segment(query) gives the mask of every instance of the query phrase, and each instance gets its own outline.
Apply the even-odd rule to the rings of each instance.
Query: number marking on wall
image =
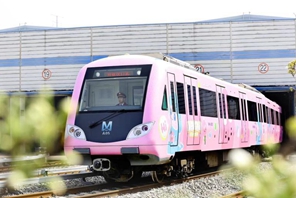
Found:
[[[193,67],[195,67],[197,72],[204,73],[204,68],[201,64],[197,64]]]
[[[47,80],[51,77],[52,73],[49,69],[44,69],[42,72],[42,77],[46,80]]]
[[[263,62],[259,64],[258,67],[258,71],[263,74],[267,73],[269,70],[269,65],[267,63]]]

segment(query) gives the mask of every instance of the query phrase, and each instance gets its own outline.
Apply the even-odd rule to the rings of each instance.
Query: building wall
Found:
[[[295,20],[287,20],[246,21],[236,22],[211,22],[166,24],[134,25],[56,29],[21,32],[12,32],[0,33],[0,90],[11,91],[24,91],[41,90],[45,85],[55,90],[72,90],[78,71],[82,66],[94,60],[112,55],[127,54],[142,54],[159,52],[164,53],[188,62],[194,65],[201,64],[210,75],[230,82],[261,86],[270,85],[294,85],[295,81],[286,69],[287,63],[295,58],[296,24]]]

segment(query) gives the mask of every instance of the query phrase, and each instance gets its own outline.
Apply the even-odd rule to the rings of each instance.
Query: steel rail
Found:
[[[75,174],[68,174],[56,176],[50,176],[42,177],[30,178],[24,181],[23,184],[24,185],[29,185],[34,184],[45,183],[55,181],[55,180],[61,178],[59,179],[65,180],[81,178],[91,177],[98,176],[98,174],[96,173],[85,171],[84,173],[82,170],[82,172]],[[0,181],[0,188],[4,188],[6,185],[6,181]]]
[[[26,161],[29,162],[33,162],[37,160],[41,160],[43,161],[50,166],[56,164],[67,164],[67,158],[63,155],[52,156],[44,154],[38,154],[34,155],[22,156],[17,157],[5,156],[0,156],[0,168],[7,167],[16,162],[22,162]]]
[[[123,183],[117,183],[111,186],[110,184],[102,184],[90,185],[74,188],[69,189],[63,194],[55,193],[52,191],[43,192],[28,194],[9,196],[9,198],[20,198],[27,197],[27,198],[53,196],[60,196],[72,194],[75,194],[75,197],[80,197],[84,198],[93,197],[97,197],[116,196],[131,193],[141,192],[153,189],[153,188],[157,188],[179,184],[188,181],[201,178],[216,175],[226,171],[224,170],[221,170],[213,172],[207,173],[191,176],[186,178],[178,179],[168,179],[161,183],[152,183],[149,177],[149,182],[145,181],[141,181],[146,183],[127,184],[122,187]],[[79,195],[78,193],[83,193],[83,195]],[[94,192],[88,193],[91,191],[96,191]],[[4,198],[8,198],[8,197],[3,196]],[[146,178],[142,178],[142,180],[144,179]],[[116,188],[116,190],[113,189]],[[104,191],[101,190],[104,189]]]

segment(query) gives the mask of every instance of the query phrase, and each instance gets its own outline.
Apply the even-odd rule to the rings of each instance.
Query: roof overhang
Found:
[[[296,90],[296,86],[252,86],[255,88],[259,91],[262,92],[292,92]]]

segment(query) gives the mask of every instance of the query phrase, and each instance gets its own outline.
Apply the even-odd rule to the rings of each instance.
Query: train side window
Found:
[[[263,105],[263,112],[264,122],[267,123],[266,109],[266,107],[267,106]]]
[[[277,111],[274,111],[274,118],[275,122],[274,120],[276,126],[277,124],[278,126],[278,120]]]
[[[277,112],[278,120],[278,125],[281,125],[281,113],[279,112]]]
[[[259,105],[257,107],[258,111],[257,115],[259,122],[262,122],[263,120],[261,112],[261,104],[257,103]]]
[[[266,117],[267,119],[266,120],[269,125],[270,123],[270,118],[269,113],[269,109],[266,105]]]
[[[200,106],[201,116],[216,117],[217,117],[217,110],[216,97],[216,93],[212,91],[200,88],[199,89]]]
[[[193,98],[194,102],[193,100],[194,104],[194,114],[197,115],[198,114],[197,107],[197,98],[196,87],[195,86],[191,87],[193,88]]]
[[[247,101],[248,105],[248,111],[249,117],[249,121],[258,121],[257,112],[258,112],[257,110],[256,103],[251,101]]]
[[[187,90],[188,102],[189,110],[189,114],[192,115],[192,105],[191,90],[191,86],[189,85],[187,85]]]
[[[181,83],[177,82],[177,86],[178,102],[179,112],[180,114],[184,114],[186,113],[185,108],[185,104],[184,91],[184,87],[183,83]]]
[[[245,99],[242,99],[242,115],[243,115],[242,119],[245,121],[247,121],[247,109],[246,104],[247,106],[246,101]]]
[[[275,110],[271,109],[271,124],[275,124],[274,117],[274,111]]]
[[[264,111],[264,107],[262,103],[261,105],[261,112],[260,110],[262,120],[261,121],[261,122],[265,122]]]
[[[266,120],[268,120],[268,124],[272,124],[271,117],[271,115],[270,110],[271,112],[270,108],[267,108],[267,115],[268,119]]]
[[[167,101],[167,95],[166,90],[166,86],[165,86],[163,95],[162,106],[162,110],[168,110]]]
[[[172,82],[170,82],[171,92],[171,99],[172,111],[175,112],[176,111],[175,108],[175,96],[174,87],[174,83]]]
[[[225,95],[220,93],[218,95],[219,99],[219,103],[220,115],[221,118],[226,118],[226,114],[225,103]]]
[[[227,96],[228,113],[228,118],[231,119],[235,119],[239,120],[240,119],[239,106],[239,99],[235,97],[229,96]]]

